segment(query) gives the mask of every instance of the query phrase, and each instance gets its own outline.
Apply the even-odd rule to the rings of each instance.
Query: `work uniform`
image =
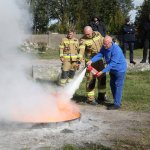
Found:
[[[66,37],[67,38],[63,38],[62,41],[59,46],[60,58],[63,58],[62,66],[62,70],[60,82],[60,85],[64,85],[68,82],[70,82],[73,78],[74,77],[77,66],[78,53],[79,47],[79,42],[77,38],[72,38],[70,39]]]
[[[85,36],[83,36],[80,40],[80,47],[79,55],[80,57],[84,56],[85,58],[85,63],[87,63],[91,58],[97,54],[102,46],[103,42],[103,38],[102,35],[98,32],[94,31],[92,37],[93,38],[88,38]],[[95,90],[96,80],[98,80],[97,87],[98,85],[98,101],[103,101],[105,100],[106,88],[106,74],[105,74],[101,77],[99,77],[96,79],[91,72],[87,71],[86,74],[87,79],[86,83],[87,101],[90,102],[95,101]],[[91,65],[98,71],[100,71],[105,68],[104,67],[103,59],[102,59],[96,62]]]

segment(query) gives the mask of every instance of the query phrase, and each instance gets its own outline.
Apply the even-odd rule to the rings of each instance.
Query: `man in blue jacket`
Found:
[[[120,47],[114,43],[113,44],[112,39],[110,36],[106,36],[103,41],[103,45],[99,53],[93,57],[90,61],[87,62],[87,65],[90,65],[95,62],[99,60],[103,57],[105,59],[107,66],[101,71],[100,71],[98,75],[100,76],[105,73],[108,72],[110,72],[110,85],[112,94],[114,99],[114,103],[112,105],[108,106],[108,109],[111,110],[119,109],[121,107],[122,93],[123,88],[124,84],[125,76],[127,68],[127,65],[126,60],[124,56]]]

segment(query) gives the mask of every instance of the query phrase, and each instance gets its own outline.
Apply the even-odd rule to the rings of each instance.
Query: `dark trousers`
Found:
[[[124,83],[126,72],[122,72],[112,73],[110,71],[110,84],[111,90],[113,97],[114,101],[114,105],[119,106],[121,105],[122,96],[122,92],[124,84]]]
[[[123,47],[123,51],[125,58],[126,56],[126,51],[129,46],[130,55],[129,53],[129,56],[130,62],[133,61],[133,54],[134,46],[134,42],[124,42]]]
[[[148,50],[150,46],[150,39],[146,38],[144,42],[143,55],[143,61],[145,61],[146,63],[148,52]],[[149,52],[149,64],[150,62],[150,50]]]

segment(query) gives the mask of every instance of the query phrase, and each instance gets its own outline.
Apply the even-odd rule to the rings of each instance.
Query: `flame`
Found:
[[[28,113],[18,113],[22,111],[18,109],[18,111],[17,112],[15,111],[13,112],[14,120],[20,122],[40,123],[58,122],[61,122],[73,120],[81,117],[79,116],[81,115],[78,106],[76,104],[69,100],[64,99],[64,96],[61,95],[57,93],[55,93],[53,94],[54,98],[53,101],[55,101],[55,107],[53,111],[51,111],[51,107],[53,106],[49,106],[43,105],[43,107],[38,111],[35,112],[37,113],[31,112],[30,114]],[[63,100],[62,98],[63,96]],[[36,107],[35,108],[36,110]]]

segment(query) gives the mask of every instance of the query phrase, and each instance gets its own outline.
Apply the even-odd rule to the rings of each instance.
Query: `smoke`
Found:
[[[44,97],[46,100],[47,94],[40,86],[36,84],[32,81],[29,73],[29,69],[31,69],[32,63],[31,59],[25,56],[20,52],[18,48],[23,42],[26,39],[30,32],[31,24],[32,26],[31,20],[32,20],[28,11],[25,1],[16,0],[6,1],[1,0],[0,11],[0,25],[1,23],[0,32],[0,71],[1,69],[0,78],[0,119],[10,119],[14,118],[17,113],[19,114],[32,113],[36,112],[36,108],[38,110],[38,106],[42,106],[40,108],[45,109],[43,108]],[[44,102],[50,105],[51,105],[51,102]]]
[[[79,88],[80,84],[82,81],[85,75],[86,69],[86,67],[80,74],[76,76],[74,80],[65,87],[64,91],[68,92],[67,93],[66,95],[68,96],[68,99],[71,99],[76,90]]]
[[[59,91],[59,88],[54,90],[52,86],[50,89],[46,90],[41,87],[38,83],[32,81],[30,74],[32,63],[32,59],[26,56],[20,52],[18,48],[28,36],[30,32],[32,21],[31,14],[29,14],[28,7],[24,0],[16,0],[6,1],[0,0],[1,3],[0,8],[0,52],[0,71],[1,69],[0,77],[0,120],[17,120],[39,122],[44,121],[48,121],[50,116],[57,117],[61,115],[61,114],[65,116],[60,110],[59,102],[63,98],[64,100],[69,99],[72,97],[75,91],[78,87],[83,77],[84,72],[77,80],[71,84],[73,85],[68,85],[66,88],[62,89],[62,93],[69,93],[67,98],[64,96],[59,96],[51,93],[56,93],[56,91]],[[77,107],[71,104],[66,106],[71,108],[71,114],[73,111],[79,111]]]

